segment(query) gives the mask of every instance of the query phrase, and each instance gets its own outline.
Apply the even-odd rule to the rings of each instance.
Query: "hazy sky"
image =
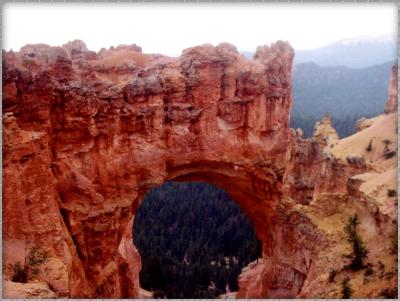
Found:
[[[29,43],[46,43],[54,46],[63,44],[74,39],[82,39],[92,51],[122,44],[138,44],[146,53],[160,53],[172,55],[180,54],[183,49],[205,43],[217,44],[221,42],[233,43],[239,50],[254,50],[257,46],[271,43],[279,39],[288,40],[295,49],[307,49],[322,46],[344,38],[365,35],[377,35],[393,33],[397,36],[397,7],[393,4],[265,4],[261,3],[255,4],[248,3],[238,4],[121,4],[59,4],[9,3],[3,6],[3,48],[17,50]]]

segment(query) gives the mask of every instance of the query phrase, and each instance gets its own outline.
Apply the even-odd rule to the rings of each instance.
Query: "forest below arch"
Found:
[[[140,278],[141,287],[154,292],[154,297],[163,298],[215,298],[226,292],[238,290],[237,278],[244,266],[261,256],[261,244],[258,240],[252,225],[236,203],[232,201],[227,193],[217,187],[203,183],[184,183],[168,182],[163,185],[148,192],[136,213],[133,228],[133,235],[134,243],[140,252],[142,263]]]

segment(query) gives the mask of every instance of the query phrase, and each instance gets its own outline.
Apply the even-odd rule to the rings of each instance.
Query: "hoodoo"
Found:
[[[263,260],[251,289],[240,288],[237,296],[270,298],[321,297],[340,297],[340,289],[326,289],[336,284],[327,281],[331,269],[338,270],[338,279],[346,272],[346,259],[341,255],[350,251],[343,227],[349,217],[358,212],[363,239],[372,254],[371,266],[385,261],[386,273],[393,267],[395,255],[389,252],[397,218],[381,210],[375,199],[360,189],[360,180],[353,177],[375,168],[368,163],[354,164],[329,151],[330,145],[320,128],[318,138],[303,139],[290,129],[292,46],[282,41],[258,48],[253,60],[246,59],[231,44],[205,45],[187,49],[177,58],[142,53],[140,47],[123,45],[98,52],[89,51],[83,41],[72,41],[58,48],[45,45],[27,45],[18,52],[3,52],[3,262],[4,296],[15,297],[15,267],[20,263],[27,272],[27,279],[20,289],[26,298],[32,290],[33,280],[42,286],[42,291],[60,297],[139,298],[140,257],[132,242],[131,232],[134,213],[147,190],[170,180],[210,182],[226,190],[250,218],[263,245]],[[358,287],[359,297],[370,297],[393,288],[397,282],[397,274],[391,277],[370,276],[368,288]]]
[[[385,107],[384,109],[386,114],[397,112],[398,106],[398,67],[399,66],[395,65],[392,68],[392,72],[389,83],[388,95],[388,99],[386,103],[385,102]]]

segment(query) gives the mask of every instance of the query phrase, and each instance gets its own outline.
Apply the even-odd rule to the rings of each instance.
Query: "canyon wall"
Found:
[[[263,265],[256,297],[296,297],[310,280],[306,276],[324,263],[314,260],[327,244],[326,234],[319,225],[321,218],[321,199],[326,202],[329,195],[337,194],[358,196],[349,175],[356,169],[323,152],[329,142],[323,131],[314,140],[305,140],[289,127],[291,103],[291,69],[294,52],[289,44],[281,41],[258,48],[253,60],[245,59],[231,44],[204,45],[184,50],[179,58],[145,54],[135,45],[124,45],[97,52],[89,51],[82,41],[74,41],[57,48],[42,44],[25,46],[18,52],[3,52],[3,265],[3,280],[12,281],[15,263],[29,262],[35,269],[29,269],[28,280],[43,283],[58,297],[139,298],[140,257],[132,242],[131,230],[134,213],[147,191],[169,180],[186,181],[205,181],[225,189],[250,218],[263,245]],[[38,260],[36,254],[42,254],[42,260]]]

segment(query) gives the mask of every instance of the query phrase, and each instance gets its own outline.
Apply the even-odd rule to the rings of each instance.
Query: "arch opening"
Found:
[[[261,246],[252,223],[239,206],[226,192],[209,183],[191,182],[167,182],[162,185],[149,191],[144,197],[142,203],[136,211],[132,229],[133,241],[141,256],[142,268],[140,272],[140,284],[143,289],[152,291],[153,297],[182,298],[217,298],[223,294],[238,291],[238,277],[243,267],[261,257]]]

